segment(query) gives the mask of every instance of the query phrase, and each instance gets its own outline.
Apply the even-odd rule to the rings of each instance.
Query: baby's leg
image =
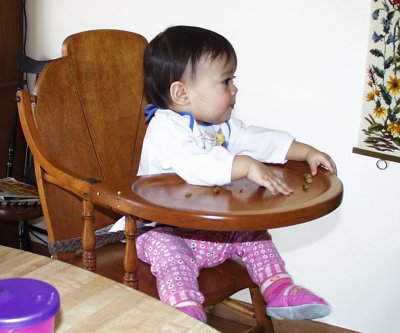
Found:
[[[285,269],[285,264],[271,240],[269,234],[265,232],[242,232],[238,233],[234,233],[237,240],[235,241],[236,253],[241,257],[246,266],[253,281],[259,285],[264,298],[267,304],[267,313],[272,317],[278,319],[313,319],[327,316],[330,312],[330,307],[324,300],[306,289],[295,285]]]
[[[204,297],[200,292],[198,286],[197,278],[199,274],[199,270],[190,250],[181,238],[173,234],[173,229],[165,227],[160,227],[140,235],[137,239],[137,245],[138,257],[150,265],[152,274],[156,277],[160,300],[176,308],[201,321],[206,322],[206,315],[202,307],[204,301]]]

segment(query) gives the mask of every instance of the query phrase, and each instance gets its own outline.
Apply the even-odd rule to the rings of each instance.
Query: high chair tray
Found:
[[[320,168],[308,188],[302,188],[305,182],[304,174],[309,172],[308,164],[301,162],[289,162],[284,165],[270,165],[294,190],[293,195],[272,195],[270,191],[246,179],[235,181],[228,185],[219,187],[190,185],[175,174],[164,174],[138,177],[133,184],[128,180],[107,181],[94,185],[92,190],[96,192],[96,201],[118,208],[119,212],[124,215],[132,215],[148,220],[169,225],[196,229],[229,231],[238,230],[260,230],[286,226],[306,222],[323,216],[331,212],[339,206],[342,200],[343,188],[341,181],[332,173]]]

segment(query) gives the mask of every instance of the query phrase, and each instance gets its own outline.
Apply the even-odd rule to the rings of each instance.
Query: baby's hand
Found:
[[[334,162],[329,155],[325,153],[315,149],[312,149],[306,153],[306,160],[310,167],[311,173],[313,176],[317,174],[317,170],[319,166],[320,166],[330,171],[335,174],[337,172],[335,163]]]
[[[285,195],[289,195],[293,193],[293,189],[292,189],[286,184],[284,180],[273,172],[272,168],[269,167],[260,162],[254,160],[250,165],[249,170],[247,176],[248,179],[256,183],[261,186],[263,186],[270,190],[273,195],[281,193]]]

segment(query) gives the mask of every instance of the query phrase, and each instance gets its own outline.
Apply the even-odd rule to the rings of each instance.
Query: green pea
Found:
[[[216,195],[220,193],[220,187],[219,186],[215,186],[213,189],[213,193]]]
[[[306,173],[303,175],[305,183],[310,184],[311,184],[313,180],[312,179],[312,175],[308,173]]]

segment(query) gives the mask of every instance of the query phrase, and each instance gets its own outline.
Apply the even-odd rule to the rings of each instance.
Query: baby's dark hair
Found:
[[[192,78],[196,76],[196,66],[203,55],[207,55],[213,60],[220,57],[226,57],[227,62],[233,58],[236,65],[237,61],[236,53],[230,42],[224,37],[217,33],[200,27],[184,26],[174,26],[168,28],[155,37],[148,45],[144,54],[144,86],[145,92],[148,102],[160,108],[169,108],[171,102],[170,91],[170,87],[172,83],[181,79],[188,65],[190,66]]]

